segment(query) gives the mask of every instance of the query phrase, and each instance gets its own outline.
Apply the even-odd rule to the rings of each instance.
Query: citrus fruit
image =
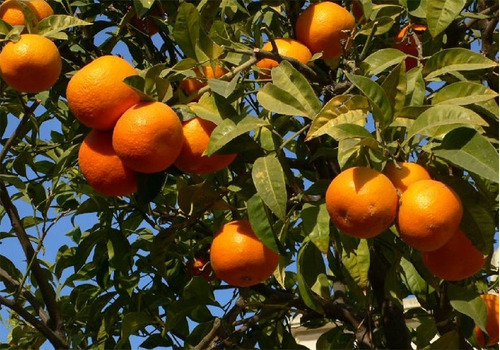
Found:
[[[441,182],[433,180],[422,180],[411,184],[401,196],[398,217],[398,230],[403,241],[414,248],[421,251],[431,251],[436,250],[443,246],[452,236],[458,229],[463,213],[463,209],[461,201],[457,194],[449,187]]]
[[[113,132],[113,146],[116,152],[126,165],[135,170],[142,173],[153,173],[163,171],[173,163],[181,151],[183,139],[182,129],[182,125],[176,113],[168,105],[158,102],[142,102],[133,106],[126,111],[117,122]]]
[[[158,33],[159,29],[157,23],[153,17],[159,17],[164,18],[164,12],[160,3],[149,10],[147,13],[140,17],[136,14],[132,17],[131,21],[136,28],[145,33],[151,36]],[[128,8],[131,10],[131,7]]]
[[[46,90],[53,86],[58,79],[61,72],[62,62],[60,54],[58,49],[54,43],[45,37],[35,34],[22,34],[17,42],[8,42],[0,53],[0,70],[3,78],[9,86],[21,92],[35,93]]]
[[[364,16],[364,11],[363,6],[360,2],[359,0],[353,0],[351,9],[356,21],[362,24],[366,22],[366,20]]]
[[[248,287],[265,281],[274,271],[278,265],[279,261],[279,254],[266,247],[256,236],[252,229],[249,221],[245,220],[237,220],[225,224],[215,236],[212,242],[210,253],[211,266],[217,277],[222,280],[231,285],[239,287]]]
[[[418,57],[418,52],[417,43],[414,38],[412,34],[407,34],[409,27],[408,25],[404,26],[395,38],[393,47],[409,55]],[[427,30],[427,26],[422,24],[412,24],[411,27],[412,31],[416,34],[419,40],[421,40],[423,33]],[[407,57],[405,60],[406,69],[407,71],[417,66],[418,64],[418,59],[411,57]]]
[[[351,32],[355,26],[355,20],[351,13],[344,8],[330,1],[325,1],[310,5],[305,11],[300,14],[296,23],[296,34],[298,40],[309,48],[312,53],[323,52],[323,59],[332,59],[341,56],[343,52],[343,45],[342,41],[347,40]]]
[[[458,281],[469,277],[480,271],[485,262],[483,254],[475,247],[462,230],[458,229],[446,243],[440,248],[436,250],[428,252],[422,252],[422,259],[429,271],[438,277],[448,281]]]
[[[174,164],[178,169],[186,173],[201,174],[212,173],[227,167],[236,158],[236,154],[216,154],[209,156],[203,155],[208,146],[209,141],[213,130],[217,125],[209,121],[196,117],[183,123],[183,145],[180,153]]]
[[[333,179],[328,188],[326,194],[326,203],[327,209],[334,224],[344,233],[359,238],[370,238],[379,234],[392,225],[396,217],[398,198],[396,190],[388,178],[378,171],[364,167],[354,167],[343,171]]]
[[[212,281],[211,273],[212,269],[209,262],[209,259],[204,256],[198,256],[193,259],[194,260],[189,261],[188,266],[188,271],[189,275],[193,277],[197,276],[201,276],[208,281]]]
[[[425,168],[420,165],[416,163],[408,162],[397,162],[398,168],[396,166],[393,162],[389,162],[385,167],[383,172],[391,181],[397,190],[401,193],[405,192],[408,186],[413,183],[420,180],[431,179],[430,175]]]
[[[485,336],[482,330],[477,326],[475,328],[476,337],[479,343],[482,347],[496,345],[499,341],[499,299],[498,295],[490,294],[484,294],[480,296],[486,304],[487,318],[486,329],[488,333],[488,343],[485,342]]]
[[[83,124],[89,127],[102,130],[111,130],[119,118],[126,110],[140,101],[139,95],[129,86],[123,82],[124,79],[137,74],[133,66],[125,60],[115,56],[107,55],[98,58],[89,63],[77,72],[70,80],[67,87],[66,94],[70,109],[76,118]]]
[[[112,196],[122,196],[131,194],[137,191],[137,175],[134,171],[123,164],[113,149],[112,144],[112,133],[96,130],[92,130],[85,138],[79,150],[78,160],[80,168],[89,185],[102,194]]]
[[[299,61],[304,64],[310,60],[312,56],[310,50],[306,46],[299,42],[295,40],[291,39],[285,39],[276,39],[275,41],[278,51],[281,56],[286,56],[297,59]],[[278,61],[271,59],[265,58],[258,61],[256,65],[258,67],[265,70],[269,70],[279,65]],[[272,51],[272,46],[271,42],[267,42],[261,49],[267,51]],[[268,74],[263,74],[264,76],[268,76]]]
[[[18,25],[25,25],[25,17],[21,7],[15,1],[7,0],[0,5],[0,19],[1,19],[13,26]],[[34,14],[39,21],[49,16],[54,14],[53,10],[49,4],[45,1],[41,0],[33,0],[29,1],[24,2],[28,7]]]
[[[227,70],[220,66],[216,65],[213,69],[212,66],[201,66],[201,73],[199,68],[195,68],[194,71],[197,77],[200,78],[212,79],[216,79],[222,76],[228,72]],[[181,89],[185,92],[186,95],[189,95],[199,90],[208,84],[205,80],[194,78],[188,78],[181,81],[180,85]]]

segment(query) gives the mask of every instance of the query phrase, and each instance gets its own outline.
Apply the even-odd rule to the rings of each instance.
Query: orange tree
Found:
[[[29,32],[55,42],[62,59],[61,75],[43,91],[29,92],[53,67],[41,50],[28,51],[26,62],[8,56],[9,67],[0,67],[6,78],[0,81],[0,224],[0,303],[10,331],[3,348],[36,348],[49,343],[59,349],[73,348],[182,347],[201,349],[232,348],[299,348],[290,323],[309,328],[331,325],[317,339],[317,348],[464,348],[479,346],[475,334],[481,334],[480,344],[495,344],[494,320],[480,295],[498,292],[497,268],[491,263],[498,225],[498,0],[344,0],[318,6],[317,1],[283,0],[47,1],[55,13],[39,17],[26,2],[10,0],[22,25],[0,17],[2,49]],[[98,118],[111,118],[101,110],[119,110],[127,103],[138,100],[169,105],[184,124],[195,117],[202,119],[200,137],[191,134],[183,146],[177,131],[176,142],[145,113],[126,136]],[[115,65],[86,77],[86,83],[70,91],[79,98],[66,97],[68,81],[89,62],[112,53],[124,55],[138,74],[126,74]],[[279,54],[276,39],[305,39],[313,57],[305,63]],[[433,266],[446,267],[438,259],[463,253],[445,272],[436,277],[423,261],[421,249],[447,252],[433,255]],[[387,163],[395,179],[409,187],[403,219],[396,210],[404,189],[393,187],[382,173]],[[92,171],[92,177],[77,165],[80,146],[91,130],[84,117],[94,118],[101,126],[92,142],[86,141],[81,163]],[[182,160],[211,165],[212,173],[192,171],[198,164],[176,168],[174,159],[183,147],[193,148],[181,151]],[[402,178],[419,179],[404,162],[418,163],[430,185],[416,187]],[[248,245],[231,236],[231,229],[217,235],[224,225],[240,219]],[[140,173],[143,161],[130,155],[146,151],[154,173]],[[262,58],[279,62],[269,73],[256,65]],[[187,94],[181,87],[186,79],[198,79],[196,90]],[[458,233],[465,250],[443,245]],[[382,198],[390,209],[380,221],[378,206]],[[127,101],[117,97],[124,81],[134,92],[126,91]],[[356,167],[344,180],[331,183],[342,171]],[[246,282],[237,287],[226,284],[240,275]],[[405,309],[404,300],[411,297],[419,303]],[[45,249],[57,249],[53,258],[46,258]],[[220,238],[216,249],[209,251],[215,235]],[[224,164],[209,155],[226,155]],[[211,267],[210,259],[217,262],[217,271]]]

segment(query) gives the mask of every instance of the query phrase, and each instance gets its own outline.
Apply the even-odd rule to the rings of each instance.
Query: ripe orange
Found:
[[[201,66],[201,73],[199,68],[195,68],[194,71],[197,77],[201,78],[212,79],[216,79],[229,72],[224,68],[220,66],[216,65],[215,69],[210,66]],[[195,78],[189,78],[181,81],[180,86],[187,96],[188,95],[199,90],[208,84],[203,80]]]
[[[406,162],[396,162],[400,168],[398,169],[393,162],[389,162],[384,169],[383,173],[389,178],[398,191],[402,194],[407,188],[411,184],[417,181],[431,179],[430,175],[425,168],[420,165],[416,163]]]
[[[137,191],[137,174],[132,170],[123,164],[113,149],[112,144],[112,133],[95,130],[92,130],[85,138],[79,150],[79,165],[83,174],[90,186],[100,193],[111,196],[121,196],[128,195]]]
[[[58,49],[54,43],[45,37],[35,34],[22,34],[18,42],[10,42],[5,46],[0,54],[0,69],[3,79],[13,88],[21,92],[35,93],[46,90],[53,86],[58,79],[61,72],[62,62],[60,54]]]
[[[236,158],[236,154],[225,154],[206,156],[203,155],[208,146],[211,134],[216,127],[215,123],[196,117],[183,123],[183,137],[184,139],[182,149],[174,164],[177,168],[186,173],[201,174],[212,173],[220,170],[228,166]]]
[[[326,194],[326,203],[327,209],[334,224],[343,232],[349,235],[360,238],[370,238],[378,235],[390,226],[394,221],[396,217],[398,201],[396,190],[390,181],[386,176],[375,170],[364,167],[353,167],[342,172],[333,179],[328,188]]]
[[[353,0],[351,9],[354,16],[357,22],[358,21],[360,24],[364,24],[366,21],[366,20],[364,16],[364,12],[363,5],[361,4],[359,0]]]
[[[213,279],[211,275],[212,268],[211,267],[209,261],[209,259],[204,256],[198,256],[193,259],[193,260],[188,262],[188,271],[189,275],[193,277],[197,276],[201,276],[208,281],[212,281]]]
[[[89,63],[77,72],[70,80],[68,84],[66,93],[69,107],[77,119],[83,124],[89,127],[102,130],[111,130],[119,118],[126,110],[140,101],[139,95],[129,86],[122,81],[127,77],[137,75],[134,67],[125,60],[115,56],[107,55],[98,58]]]
[[[463,209],[461,201],[457,194],[449,187],[441,182],[433,180],[421,180],[410,185],[401,197],[398,218],[398,227],[401,239],[414,248],[421,251],[432,251],[441,248],[452,236],[458,229],[463,213]]]
[[[183,137],[182,130],[182,125],[176,113],[168,105],[158,102],[142,102],[132,107],[125,112],[118,121],[113,131],[113,146],[120,159],[128,166],[134,170],[143,173],[153,173],[163,171],[172,164],[178,156],[182,148]]]
[[[422,252],[423,262],[431,273],[438,277],[448,281],[458,281],[469,277],[475,274],[481,269],[485,262],[483,254],[475,247],[462,230],[458,229],[446,243],[439,249],[429,252]]]
[[[414,35],[407,35],[409,27],[408,25],[404,26],[395,38],[393,47],[409,55],[414,56],[418,56],[417,44],[413,36]],[[423,33],[427,30],[427,26],[422,24],[411,24],[412,31],[416,33],[417,37],[421,40]],[[406,69],[407,71],[417,66],[418,64],[418,59],[411,57],[407,57],[405,60]]]
[[[25,17],[21,7],[15,1],[7,0],[0,5],[0,19],[1,19],[13,26],[18,25],[25,25]],[[53,10],[49,4],[45,1],[41,0],[32,0],[30,1],[24,2],[28,7],[34,14],[39,21],[49,16],[54,14]]]
[[[480,296],[484,301],[486,305],[487,313],[487,319],[486,330],[487,330],[489,339],[487,343],[485,341],[485,336],[483,332],[478,326],[475,327],[475,331],[478,342],[482,347],[496,345],[499,341],[499,296],[492,294],[484,294]]]
[[[353,30],[355,26],[355,20],[351,13],[344,8],[330,1],[325,1],[310,5],[298,18],[296,26],[297,39],[308,47],[312,53],[323,52],[323,59],[332,59],[341,56],[343,52],[343,46],[342,41],[347,40],[349,36],[349,32]]]
[[[225,224],[215,236],[212,242],[210,253],[211,266],[217,277],[231,285],[239,287],[248,287],[265,281],[274,271],[278,265],[279,261],[279,254],[266,247],[255,235],[248,220],[237,220]]]
[[[278,51],[281,56],[286,56],[294,58],[304,64],[310,60],[312,56],[311,52],[306,46],[299,42],[295,40],[291,39],[276,39],[275,41]],[[265,58],[257,62],[256,66],[260,68],[265,70],[269,70],[279,65],[278,61],[271,59]],[[267,42],[261,49],[267,51],[272,51],[272,46],[271,42]],[[270,76],[267,74],[261,74],[264,76]]]

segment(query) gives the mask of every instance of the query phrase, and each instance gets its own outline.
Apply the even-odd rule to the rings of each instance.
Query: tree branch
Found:
[[[59,337],[63,338],[62,326],[63,326],[61,317],[56,300],[55,292],[47,279],[36,258],[34,249],[30,242],[29,237],[23,226],[18,212],[9,195],[8,191],[4,182],[0,180],[0,203],[4,208],[8,216],[12,226],[21,245],[28,262],[33,261],[31,269],[40,289],[41,294],[47,308],[50,318],[47,323],[48,327],[57,333]]]
[[[13,301],[0,296],[0,304],[5,306],[12,310],[22,317],[23,319],[42,333],[50,342],[56,349],[70,349],[64,338],[61,337],[61,335],[51,329],[43,322],[39,320],[30,313],[20,305]]]

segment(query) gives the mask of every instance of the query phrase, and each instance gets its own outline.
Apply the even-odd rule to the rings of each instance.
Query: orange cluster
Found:
[[[223,168],[233,161],[236,155],[216,155],[209,157],[204,155],[215,124],[199,118],[195,118],[182,124],[175,111],[164,103],[142,101],[139,93],[124,82],[124,79],[137,75],[135,68],[125,60],[115,56],[108,55],[97,58],[75,73],[67,85],[66,95],[69,107],[75,117],[83,124],[93,129],[84,140],[79,152],[79,164],[82,172],[87,181],[96,191],[106,195],[115,196],[129,195],[137,191],[137,173],[154,173],[164,171],[175,162],[179,169],[188,173],[211,173]]]
[[[408,245],[421,252],[424,264],[436,276],[449,281],[457,281],[471,276],[481,269],[485,261],[483,254],[476,248],[459,227],[463,212],[462,202],[457,194],[450,187],[439,181],[432,180],[427,170],[418,164],[398,162],[388,163],[383,173],[364,167],[356,167],[345,170],[333,179],[326,193],[326,206],[333,222],[343,233],[359,238],[371,238],[377,236],[395,223],[401,239]]]
[[[0,70],[3,80],[11,87],[20,92],[35,93],[47,90],[53,86],[59,78],[62,67],[62,61],[58,48],[52,41],[45,37],[37,34],[22,34],[17,42],[11,41],[7,43],[0,53]],[[26,25],[26,19],[23,11],[18,2],[9,0],[2,3],[0,7],[0,19],[13,26],[17,26]],[[33,0],[26,2],[27,9],[32,12],[38,21],[53,14],[52,8],[44,0]]]

